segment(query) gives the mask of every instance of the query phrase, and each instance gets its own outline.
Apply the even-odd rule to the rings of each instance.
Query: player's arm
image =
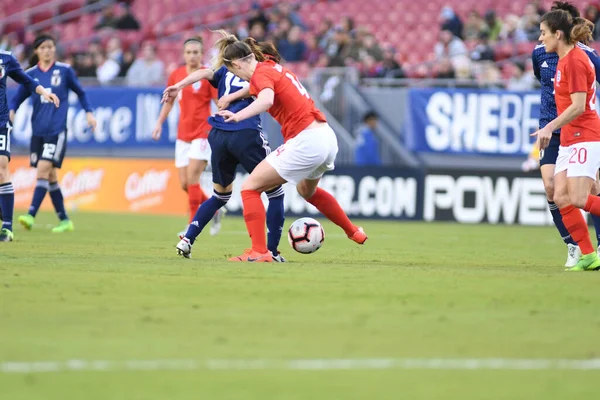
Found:
[[[9,76],[18,83],[25,86],[29,91],[30,93],[34,92],[38,94],[43,97],[47,101],[53,103],[57,108],[60,102],[57,96],[45,90],[42,86],[37,84],[31,77],[24,72],[14,57],[11,57],[7,64],[7,75]]]
[[[93,131],[96,129],[97,122],[94,116],[92,107],[91,106],[86,93],[82,87],[74,71],[70,67],[67,70],[68,85],[69,89],[76,93],[77,96],[82,107],[86,112],[86,116],[87,122]]]
[[[574,120],[579,116],[585,112],[586,106],[587,92],[575,92],[570,94],[571,104],[563,113],[549,123],[543,128],[531,135],[539,137],[537,143],[540,149],[544,149],[547,147],[552,136],[552,132],[556,131]]]
[[[155,140],[159,140],[161,136],[162,132],[162,127],[173,107],[175,99],[174,98],[166,101],[163,98],[163,103],[155,127],[152,132],[152,138]]]
[[[211,69],[207,68],[194,71],[185,78],[175,84],[168,87],[164,90],[163,95],[162,102],[164,103],[171,99],[175,99],[180,91],[181,90],[189,85],[199,81],[203,79],[211,80],[213,79],[214,71]]]
[[[594,51],[592,52],[587,52],[588,56],[593,64],[595,69],[596,79],[597,82],[600,82],[600,56]]]
[[[223,116],[226,122],[239,122],[257,115],[268,110],[274,104],[274,90],[271,88],[263,88],[258,94],[257,99],[247,107],[234,114],[230,111],[226,110],[220,110],[217,114]]]
[[[250,97],[250,88],[251,87],[247,86],[233,93],[231,93],[220,98],[217,104],[219,110],[223,110],[227,108],[231,104],[236,101],[239,100]]]
[[[15,113],[23,102],[30,96],[31,92],[26,89],[25,85],[20,85],[17,90],[16,94],[11,100],[9,107],[9,118],[11,122],[14,122]]]

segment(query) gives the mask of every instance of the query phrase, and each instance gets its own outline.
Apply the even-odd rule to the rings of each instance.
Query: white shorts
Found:
[[[285,180],[295,185],[304,179],[309,179],[313,180],[321,178],[325,172],[334,169],[334,163],[338,150],[337,139],[334,132],[329,125],[312,129],[307,129],[301,132],[295,137],[283,144],[269,155],[265,159],[278,173]]]
[[[567,171],[567,177],[580,177],[584,176],[595,180],[597,172],[600,168],[600,142],[584,142],[574,144],[568,147],[560,146],[555,169],[555,175],[563,171]]]
[[[210,161],[211,157],[211,150],[208,139],[194,139],[191,143],[177,139],[175,146],[175,164],[176,168],[188,167],[190,159],[199,160]]]

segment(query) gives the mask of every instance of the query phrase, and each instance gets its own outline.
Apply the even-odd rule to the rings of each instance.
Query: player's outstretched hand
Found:
[[[42,96],[45,100],[54,104],[56,108],[58,108],[60,104],[60,101],[58,97],[53,93],[49,93],[46,91],[47,92],[43,95]]]
[[[216,113],[219,115],[223,117],[225,122],[237,122],[239,121],[237,115],[237,114],[227,110],[222,110]]]
[[[163,95],[161,102],[161,103],[165,104],[163,103],[169,102],[177,98],[178,92],[179,94],[180,89],[177,85],[173,85],[168,87],[164,90]]]
[[[97,126],[97,122],[93,114],[94,113],[89,112],[87,114],[86,112],[86,117],[88,125],[91,129],[93,133],[95,131]]]
[[[550,140],[552,136],[552,132],[547,126],[531,134],[531,136],[536,136],[537,138],[537,145],[540,150],[544,150],[549,144]]]
[[[156,125],[156,126],[152,132],[152,138],[156,141],[158,141],[160,139],[162,132],[162,125]]]
[[[219,110],[224,110],[227,108],[228,108],[232,101],[231,99],[231,95],[225,95],[220,98],[217,103],[217,106]]]

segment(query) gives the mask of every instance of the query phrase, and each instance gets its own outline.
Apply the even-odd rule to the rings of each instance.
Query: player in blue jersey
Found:
[[[568,254],[565,267],[569,268],[575,266],[581,256],[581,252],[577,244],[570,235],[562,220],[561,212],[553,200],[554,194],[554,180],[555,166],[560,144],[560,130],[556,130],[553,134],[549,144],[540,154],[540,169],[546,192],[549,206],[555,225],[568,248]],[[554,80],[559,59],[558,55],[554,52],[550,53],[546,52],[545,46],[541,44],[534,48],[532,57],[534,73],[541,85],[541,104],[539,126],[540,130],[557,117],[557,111],[554,93]],[[597,81],[600,82],[600,56],[592,49],[583,43],[577,43],[579,47],[586,52],[595,67]],[[569,3],[556,1],[550,10],[563,10],[571,14],[574,19],[581,15],[576,7]],[[600,255],[600,217],[592,215],[599,246],[598,251]]]
[[[208,138],[212,153],[211,160],[214,189],[214,195],[200,206],[185,235],[176,246],[178,254],[186,258],[190,257],[192,245],[198,236],[217,210],[224,206],[231,197],[233,183],[237,167],[241,164],[250,173],[271,151],[268,143],[262,132],[261,121],[259,115],[237,123],[226,123],[222,117],[217,115],[209,117],[209,123],[213,127]],[[163,102],[176,98],[181,89],[203,79],[208,79],[214,87],[218,89],[219,108],[236,112],[245,108],[254,101],[250,97],[230,102],[226,99],[232,94],[249,87],[248,83],[228,71],[225,66],[215,70],[211,69],[197,70],[175,85],[167,88],[164,93]],[[267,213],[268,247],[274,262],[286,262],[278,250],[284,222],[284,191],[282,186],[278,186],[266,192],[269,202]],[[250,38],[246,41],[249,45],[258,47],[264,55],[277,61],[281,58],[272,44],[264,43],[258,44]]]
[[[57,108],[51,107],[45,99],[36,96],[32,98],[33,111],[32,118],[32,135],[30,147],[30,163],[32,167],[37,168],[37,182],[28,214],[20,216],[18,221],[26,230],[31,230],[34,224],[36,215],[48,191],[60,222],[58,226],[53,228],[51,232],[58,233],[72,231],[74,227],[65,210],[63,195],[58,183],[58,171],[61,167],[66,152],[67,138],[67,129],[68,95],[71,90],[78,95],[82,107],[86,112],[87,121],[91,128],[95,130],[96,122],[86,95],[79,82],[74,71],[69,65],[56,61],[56,44],[54,39],[47,35],[39,35],[34,42],[34,54],[29,64],[34,66],[26,71],[28,75],[61,100],[61,106]],[[11,119],[19,106],[31,95],[21,86],[12,100],[10,106]]]
[[[0,204],[2,224],[0,231],[0,242],[9,242],[13,240],[12,224],[14,207],[14,189],[10,180],[8,165],[10,161],[10,135],[12,128],[11,122],[9,116],[9,110],[6,92],[7,80],[9,76],[23,87],[30,92],[34,92],[41,96],[45,101],[58,107],[60,102],[57,96],[47,91],[22,70],[18,62],[10,52],[0,50]]]

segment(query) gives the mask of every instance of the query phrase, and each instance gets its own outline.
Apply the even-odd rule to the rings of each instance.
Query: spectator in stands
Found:
[[[471,60],[478,62],[483,61],[494,61],[495,57],[494,51],[493,47],[489,44],[488,35],[484,32],[480,32],[479,36],[475,46],[471,52]]]
[[[500,34],[499,39],[504,41],[508,41],[512,43],[521,43],[528,41],[527,36],[523,29],[521,29],[520,24],[520,20],[518,16],[511,14],[506,17]]]
[[[381,62],[383,59],[383,52],[377,42],[373,34],[367,34],[362,41],[361,50],[360,54],[361,58],[366,55],[368,55],[374,58],[376,62]]]
[[[133,64],[135,60],[134,52],[129,49],[125,51],[124,51],[120,70],[119,77],[126,77],[129,70]]]
[[[537,41],[540,33],[539,25],[541,19],[538,13],[537,6],[533,3],[528,3],[525,7],[524,14],[521,18],[520,24],[527,37],[527,41]]]
[[[496,17],[496,13],[492,10],[488,10],[485,14],[484,19],[485,24],[486,24],[485,28],[488,34],[488,37],[491,42],[495,42],[498,38],[502,29],[502,24],[500,20]]]
[[[95,30],[99,30],[105,28],[115,28],[117,21],[117,19],[114,14],[113,8],[112,6],[108,6],[102,10],[101,14],[98,19],[97,23],[94,27]]]
[[[291,5],[288,1],[280,1],[277,7],[281,15],[283,20],[287,19],[290,20],[292,25],[296,25],[301,27],[303,29],[307,29],[303,22],[300,16],[294,9],[296,6]]]
[[[5,51],[10,51],[10,41],[8,35],[4,34],[0,34],[0,50]]]
[[[320,48],[325,49],[327,48],[333,38],[335,34],[333,24],[331,20],[326,18],[321,21],[315,33],[318,44]]]
[[[543,5],[541,0],[532,0],[531,3],[532,4],[535,6],[537,13],[540,17],[544,15],[546,12],[546,10]]]
[[[83,77],[96,77],[96,66],[94,63],[94,59],[91,53],[84,53],[76,56],[76,71],[78,76]]]
[[[355,159],[355,164],[362,166],[375,166],[382,165],[380,154],[380,148],[379,141],[375,132],[378,124],[378,116],[374,111],[369,111],[363,118],[363,124],[356,130]]]
[[[249,36],[253,38],[258,42],[266,40],[266,32],[264,26],[260,23],[254,23],[251,27],[250,31],[249,32]]]
[[[337,27],[334,29],[335,33],[326,50],[326,53],[329,59],[329,67],[341,67],[345,66],[345,61],[348,56],[351,44],[350,37],[341,27]]]
[[[361,78],[375,78],[380,77],[381,70],[373,56],[367,54],[362,58],[362,62],[358,65],[360,72]]]
[[[448,58],[444,58],[439,60],[436,66],[435,76],[440,79],[455,79],[455,73],[451,62]]]
[[[504,64],[505,75],[507,78],[507,83],[506,87],[508,90],[521,91],[530,90],[534,88],[535,82],[535,74],[528,74],[524,73],[524,68],[522,65],[515,63],[508,62]]]
[[[249,36],[248,25],[245,21],[240,20],[239,23],[230,30],[226,29],[226,31],[233,32],[235,33],[235,36],[242,40],[248,37]]]
[[[264,13],[259,3],[255,2],[251,6],[250,16],[248,20],[247,27],[249,32],[256,23],[262,24],[264,32],[269,25],[269,20]]]
[[[319,46],[317,37],[313,35],[309,35],[307,39],[307,47],[306,52],[304,58],[311,67],[315,66],[324,52]]]
[[[96,76],[98,80],[102,84],[109,84],[118,76],[120,69],[120,65],[114,59],[108,58],[105,52],[101,51],[101,52],[96,53],[94,61],[97,67],[96,70]]]
[[[404,72],[401,65],[396,61],[396,56],[395,49],[390,46],[386,46],[383,53],[383,62],[382,60],[379,76],[387,78],[404,78],[405,76]]]
[[[463,41],[448,30],[444,30],[440,32],[439,42],[435,45],[434,50],[435,58],[439,60],[447,58],[452,59],[452,58],[467,54],[467,49]]]
[[[279,52],[283,59],[289,62],[295,62],[304,60],[304,58],[306,51],[306,45],[302,38],[302,32],[300,26],[293,26],[290,30],[288,34],[287,38],[283,39],[279,41],[277,47]]]
[[[355,27],[354,21],[351,17],[347,16],[342,16],[341,20],[340,25],[350,36],[350,37],[354,37],[355,31],[354,33]]]
[[[501,74],[495,63],[490,61],[486,61],[478,63],[478,72],[475,76],[476,80],[480,85],[500,87],[501,79]]]
[[[469,14],[463,30],[465,41],[472,41],[479,39],[481,33],[485,30],[485,23],[478,12],[474,10],[469,13]]]
[[[149,43],[145,43],[142,47],[141,53],[142,53],[141,57],[136,59],[131,66],[126,76],[127,86],[137,86],[135,87],[160,85],[164,84],[164,63],[158,59],[156,55],[156,51],[155,46]]]
[[[118,8],[119,12],[115,25],[116,29],[121,30],[140,30],[140,24],[139,22],[132,13],[131,9],[129,5],[125,3],[121,3]]]
[[[107,56],[115,61],[120,64],[122,63],[123,59],[123,52],[121,39],[117,36],[112,36],[108,41],[106,47]]]
[[[447,30],[453,33],[455,37],[462,38],[463,36],[463,24],[460,18],[456,14],[452,8],[448,6],[443,7],[440,14],[441,30]]]
[[[590,4],[585,8],[584,18],[590,21],[595,24],[593,35],[593,39],[596,40],[600,39],[600,17],[599,13],[598,6],[594,4]]]
[[[276,43],[287,38],[289,32],[293,25],[291,20],[287,18],[283,18],[280,22],[276,29],[269,34],[273,37],[273,41]]]

